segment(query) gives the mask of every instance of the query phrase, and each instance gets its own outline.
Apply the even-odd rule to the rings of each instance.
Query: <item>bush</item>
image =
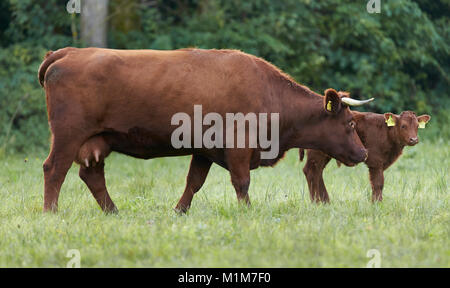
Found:
[[[0,133],[0,149],[4,149],[10,147],[18,151],[23,151],[43,146],[48,138],[48,126],[46,116],[46,112],[45,96],[42,89],[37,82],[37,68],[40,64],[42,57],[45,52],[45,48],[27,47],[24,45],[14,45],[0,51],[0,95],[0,123],[2,133]]]

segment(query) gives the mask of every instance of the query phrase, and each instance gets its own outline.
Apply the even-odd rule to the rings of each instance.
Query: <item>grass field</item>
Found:
[[[42,214],[43,184],[42,164],[47,154],[7,156],[0,160],[0,267],[65,267],[69,260],[66,256],[68,249],[80,250],[82,267],[325,267],[364,267],[371,258],[366,256],[369,249],[379,249],[382,267],[450,267],[450,240],[449,179],[450,149],[449,142],[441,140],[434,143],[421,143],[414,147],[407,147],[399,161],[385,173],[384,202],[373,205],[369,202],[371,192],[367,169],[363,164],[353,168],[336,168],[335,161],[326,169],[324,177],[331,199],[331,205],[318,205],[310,203],[307,186],[302,170],[304,163],[298,163],[298,150],[293,150],[274,168],[261,168],[253,171],[249,193],[253,206],[249,208],[238,205],[228,172],[217,166],[213,166],[204,186],[194,198],[192,207],[187,216],[178,216],[172,210],[183,191],[190,157],[164,158],[145,161],[115,154],[107,159],[107,184],[112,198],[121,212],[117,215],[103,215],[87,188],[78,177],[78,167],[72,167],[62,188],[58,214]]]

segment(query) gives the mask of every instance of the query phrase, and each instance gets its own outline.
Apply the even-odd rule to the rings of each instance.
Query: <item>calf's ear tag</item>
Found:
[[[390,127],[395,126],[395,122],[392,117],[392,115],[388,116],[390,117],[384,122],[386,122],[388,127]]]
[[[328,101],[326,108],[327,110],[331,112],[332,110],[332,108],[331,101]]]
[[[422,121],[420,121],[419,124],[419,128],[423,128],[421,129],[425,128],[426,124],[426,122]]]

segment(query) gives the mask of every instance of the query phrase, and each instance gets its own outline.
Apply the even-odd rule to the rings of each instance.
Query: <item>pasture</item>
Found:
[[[187,215],[180,216],[172,211],[183,191],[190,157],[164,158],[143,161],[117,154],[111,155],[106,161],[106,177],[110,195],[120,211],[117,215],[103,215],[87,188],[78,177],[78,166],[72,167],[61,190],[58,214],[42,213],[43,195],[43,180],[42,165],[47,153],[29,155],[19,154],[3,156],[0,162],[0,267],[65,267],[69,260],[66,256],[68,249],[79,249],[81,257],[81,267],[367,267],[367,250],[376,249],[381,253],[381,267],[450,267],[450,228],[449,189],[450,147],[447,139],[433,142],[423,141],[414,147],[406,147],[402,157],[385,174],[384,202],[372,205],[369,200],[371,192],[367,169],[362,163],[354,168],[342,167],[338,169],[334,160],[325,171],[324,177],[331,199],[331,205],[317,205],[310,202],[307,184],[301,170],[305,164],[298,161],[298,149],[293,149],[273,168],[262,168],[252,171],[249,194],[252,202],[251,209],[238,205],[228,172],[214,164],[205,184],[194,198],[192,207]]]

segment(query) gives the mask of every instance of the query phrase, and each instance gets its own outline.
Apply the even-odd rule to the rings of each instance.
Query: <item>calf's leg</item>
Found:
[[[175,211],[182,213],[185,213],[189,208],[191,204],[194,194],[200,190],[205,181],[212,163],[209,159],[199,155],[192,155],[191,161],[189,170],[186,182],[186,186],[183,194],[175,208]]]
[[[327,155],[319,151],[311,150],[307,150],[307,162],[303,170],[304,173],[307,179],[311,200],[313,202],[322,202],[327,203],[329,202],[329,198],[323,179],[323,171],[331,158]]]
[[[320,173],[319,184],[318,183],[319,189],[319,200],[324,203],[328,203],[330,202],[328,193],[327,192],[324,182],[323,177],[323,168]]]
[[[306,164],[303,169],[303,172],[307,180],[309,192],[310,192],[310,198],[312,202],[315,202],[317,197],[316,196],[316,192],[315,177],[316,179],[315,170],[315,166],[313,162],[308,157]]]
[[[382,192],[384,184],[384,180],[383,169],[381,168],[369,168],[370,179],[372,188],[372,202],[381,201],[382,201]]]
[[[94,166],[86,167],[80,165],[79,174],[80,177],[88,187],[90,191],[103,211],[107,213],[117,213],[118,211],[115,205],[111,199],[106,187],[104,173],[104,163],[103,161]]]

